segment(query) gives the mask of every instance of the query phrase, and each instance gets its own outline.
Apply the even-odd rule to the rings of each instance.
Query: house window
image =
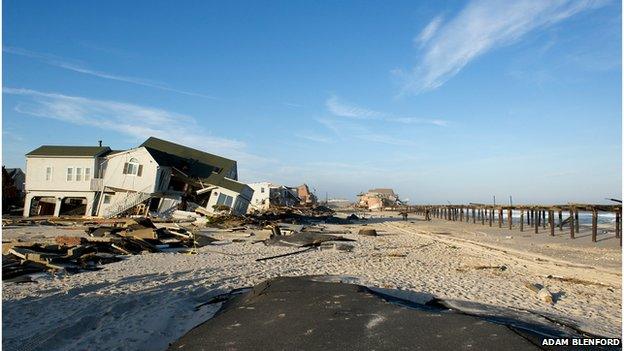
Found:
[[[262,186],[261,188],[261,193],[264,193],[265,191],[265,190]]]
[[[47,181],[51,181],[52,175],[52,167],[46,167],[46,171],[45,180]]]
[[[231,207],[232,206],[233,198],[230,196],[226,196],[225,205],[229,207]]]
[[[72,181],[73,179],[73,168],[69,167],[68,166],[67,171],[66,180],[68,181]]]
[[[76,169],[76,181],[82,181],[82,168],[78,167]]]
[[[85,181],[89,181],[91,177],[91,168],[85,168],[84,179]]]
[[[231,196],[228,196],[222,193],[220,193],[217,201],[217,205],[225,205],[229,207],[231,207],[233,199]]]
[[[110,204],[111,199],[111,195],[105,194],[103,199],[103,203],[106,204]]]
[[[142,164],[141,166],[136,158],[131,158],[130,161],[125,164],[124,169],[124,174],[134,175],[141,176],[142,170]]]

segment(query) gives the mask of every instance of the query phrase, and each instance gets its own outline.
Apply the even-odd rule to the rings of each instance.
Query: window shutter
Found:
[[[127,161],[125,164],[124,162],[123,174],[127,174],[128,169],[129,165],[129,164]]]
[[[138,168],[137,176],[140,176],[138,177],[142,176],[142,173],[143,165],[139,165]]]

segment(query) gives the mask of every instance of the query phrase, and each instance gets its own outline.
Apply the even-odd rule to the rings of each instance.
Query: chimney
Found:
[[[98,141],[99,147],[102,147],[102,140],[100,140]]]

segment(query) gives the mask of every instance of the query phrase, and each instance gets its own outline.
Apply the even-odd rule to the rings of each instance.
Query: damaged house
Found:
[[[35,215],[62,215],[67,214],[110,217],[126,214],[150,214],[164,216],[176,210],[197,210],[206,213],[226,211],[241,215],[246,212],[253,193],[252,189],[245,184],[238,182],[237,165],[235,161],[163,140],[152,137],[136,148],[120,151],[114,151],[107,147],[93,147],[43,146],[27,154],[26,201],[24,216]]]
[[[389,207],[395,206],[401,203],[398,195],[394,193],[393,189],[387,188],[377,188],[375,189],[370,189],[367,193],[363,193],[358,195],[358,206],[366,208],[370,210],[380,210],[384,208]]]
[[[311,193],[307,184],[303,184],[297,187],[297,193],[300,200],[300,204],[304,206],[311,206],[316,204],[317,202],[317,198],[312,192]]]
[[[301,200],[297,193],[297,189],[284,186],[268,182],[249,183],[249,185],[253,190],[253,196],[249,207],[248,212],[252,212],[256,211],[261,212],[265,211],[272,207],[292,207],[300,204]]]
[[[312,206],[317,203],[317,199],[315,195],[309,191],[308,185],[304,184],[297,187],[289,187],[269,182],[250,183],[249,185],[254,191],[253,196],[248,211],[250,213],[255,211],[262,212],[268,210],[272,207],[284,207],[307,206]]]

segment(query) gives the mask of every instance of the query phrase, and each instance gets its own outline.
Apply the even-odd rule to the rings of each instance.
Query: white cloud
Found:
[[[240,141],[214,136],[204,130],[200,124],[192,117],[161,109],[120,102],[65,95],[56,93],[48,93],[27,89],[3,88],[3,93],[21,97],[14,109],[20,113],[40,117],[55,119],[63,122],[113,131],[139,139],[144,139],[150,136],[154,136],[229,157],[255,162],[268,160],[245,152],[246,144]]]
[[[117,75],[91,69],[86,67],[83,63],[73,60],[65,59],[54,55],[36,52],[19,48],[11,47],[4,47],[2,52],[32,58],[53,66],[79,73],[93,76],[105,79],[119,81],[177,93],[186,95],[206,98],[211,99],[219,99],[213,96],[172,88],[165,83],[134,77]]]
[[[415,145],[414,141],[399,138],[393,135],[384,133],[379,130],[372,131],[372,130],[360,124],[353,123],[349,121],[324,118],[325,119],[317,119],[317,121],[331,131],[338,137],[342,139],[352,138],[370,142],[396,146],[413,146]]]
[[[308,132],[298,133],[294,135],[299,138],[318,143],[331,143],[334,141],[333,140],[326,136],[307,131]]]
[[[347,117],[359,119],[380,119],[384,117],[382,113],[374,111],[340,101],[337,96],[333,96],[326,100],[326,106],[331,113],[337,116],[343,117]]]
[[[603,1],[583,0],[579,1],[565,0],[520,0],[510,1],[488,0],[473,0],[453,18],[442,24],[434,19],[421,33],[418,40],[422,43],[422,51],[416,66],[409,72],[395,71],[404,81],[402,93],[418,93],[438,88],[476,58],[496,48],[511,44],[533,31],[547,27],[566,19],[580,12],[602,5]]]
[[[415,43],[419,45],[423,45],[430,40],[439,28],[442,22],[442,16],[437,16],[428,24],[414,40]]]
[[[405,124],[430,124],[440,126],[447,126],[450,122],[440,119],[428,119],[413,117],[403,117],[397,116],[387,113],[372,110],[365,108],[346,102],[342,101],[336,96],[333,96],[326,100],[326,106],[329,112],[335,116],[361,120],[375,120]]]

